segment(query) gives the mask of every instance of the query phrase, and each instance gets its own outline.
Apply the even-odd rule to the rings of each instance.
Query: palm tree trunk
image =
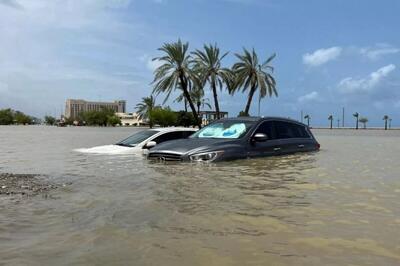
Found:
[[[184,107],[186,113],[187,111],[187,101],[185,97],[184,102]]]
[[[197,102],[197,112],[200,116],[200,112],[201,102]]]
[[[330,129],[334,128],[333,127],[333,120],[331,118],[330,123]]]
[[[201,128],[201,123],[198,114],[191,98],[188,90],[187,89],[187,82],[181,73],[180,78],[180,79],[184,96],[188,102],[191,109],[193,115],[197,122],[198,127]]]
[[[359,122],[358,117],[355,119],[357,119],[356,122],[356,129],[358,129],[360,127],[358,126]]]
[[[252,99],[254,95],[255,91],[255,87],[253,86],[252,85],[250,92],[248,96],[248,99],[244,112],[246,115],[249,115],[249,111]]]
[[[387,130],[387,120],[385,118],[385,130]]]
[[[214,100],[216,115],[216,119],[220,119],[220,112],[218,98],[216,86],[215,82],[213,82],[212,85],[213,96]]]

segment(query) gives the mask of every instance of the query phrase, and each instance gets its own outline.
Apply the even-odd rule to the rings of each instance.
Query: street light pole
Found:
[[[342,111],[342,127],[346,126],[345,125],[345,109],[343,106]]]

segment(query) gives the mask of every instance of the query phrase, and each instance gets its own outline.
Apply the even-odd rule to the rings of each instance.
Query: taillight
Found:
[[[319,151],[320,147],[320,144],[318,143],[317,142],[316,147]]]

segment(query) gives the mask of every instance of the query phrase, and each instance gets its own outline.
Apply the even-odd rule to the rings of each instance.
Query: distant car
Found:
[[[86,153],[103,154],[128,154],[141,153],[146,150],[152,148],[157,145],[166,141],[179,139],[183,139],[188,137],[197,131],[197,129],[191,128],[170,127],[168,128],[159,128],[149,129],[138,132],[123,140],[115,144],[110,145],[98,146],[90,148],[77,149],[74,151]]]
[[[148,159],[152,159],[164,161],[197,161],[209,162],[257,157],[289,154],[299,152],[314,151],[319,150],[320,146],[307,126],[303,124],[293,120],[283,118],[269,117],[263,118],[250,117],[246,118],[231,118],[218,120],[198,131],[187,139],[177,140],[163,143],[150,150],[148,154]]]

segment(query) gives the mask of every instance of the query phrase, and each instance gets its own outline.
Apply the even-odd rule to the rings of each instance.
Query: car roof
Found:
[[[158,131],[161,132],[166,132],[183,131],[192,131],[194,132],[198,130],[195,128],[176,127],[166,127],[164,128],[153,128],[152,130]]]
[[[269,120],[277,120],[304,125],[306,126],[306,125],[296,120],[289,118],[281,117],[267,116],[265,117],[240,117],[224,118],[220,120],[225,121],[242,121],[257,122]]]

